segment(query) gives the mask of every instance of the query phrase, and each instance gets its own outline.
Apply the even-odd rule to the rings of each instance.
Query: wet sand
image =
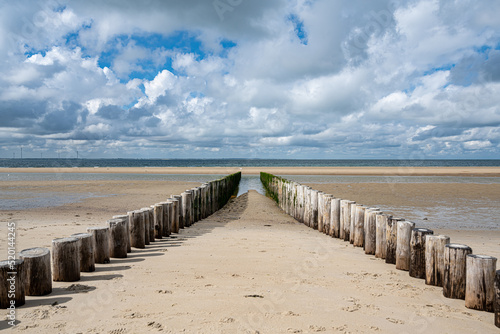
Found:
[[[19,323],[16,332],[31,333],[140,333],[145,332],[184,333],[311,333],[315,332],[364,333],[378,331],[382,333],[450,332],[457,333],[494,333],[499,330],[493,325],[493,314],[466,309],[463,300],[452,300],[442,297],[441,289],[425,285],[423,281],[409,277],[407,273],[363,253],[360,249],[307,228],[281,212],[272,200],[251,191],[234,200],[219,212],[170,238],[157,241],[143,250],[134,249],[127,259],[112,259],[111,264],[97,266],[96,273],[82,273],[82,280],[75,283],[54,282],[54,293],[44,297],[27,297],[27,304],[17,310]],[[86,227],[102,225],[113,215],[150,205],[199,184],[190,182],[154,181],[69,181],[0,183],[2,189],[21,187],[32,192],[86,192],[104,196],[58,207],[0,212],[0,221],[16,221],[18,229],[17,250],[37,246],[50,246],[51,239],[85,231]],[[408,219],[411,212],[400,212],[406,203],[425,209],[437,199],[451,203],[460,199],[470,203],[470,210],[474,210],[473,199],[480,196],[494,205],[499,202],[498,185],[473,186],[460,184],[407,184],[382,184],[311,184],[315,188],[368,205],[385,205]],[[467,243],[477,253],[500,256],[500,230],[499,226],[488,230],[435,230],[450,236],[453,242]],[[0,245],[0,254],[6,254],[6,245],[3,241]],[[0,235],[6,235],[5,223],[1,225]],[[0,330],[9,327],[2,320]],[[3,318],[7,311],[1,310],[0,314]]]

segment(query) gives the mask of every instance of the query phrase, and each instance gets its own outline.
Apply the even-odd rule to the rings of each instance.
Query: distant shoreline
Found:
[[[101,167],[41,168],[0,168],[0,173],[82,173],[137,174],[227,174],[239,171],[247,175],[257,175],[261,172],[266,172],[278,175],[350,175],[393,176],[458,176],[481,177],[500,177],[500,167],[386,167],[286,167],[263,166],[259,167]]]

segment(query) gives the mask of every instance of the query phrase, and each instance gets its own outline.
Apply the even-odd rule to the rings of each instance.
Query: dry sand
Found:
[[[452,300],[442,297],[442,289],[425,285],[423,281],[414,278],[344,242],[321,234],[298,223],[280,211],[270,199],[252,191],[233,200],[222,210],[171,238],[155,242],[143,250],[134,249],[127,259],[112,259],[111,264],[98,266],[95,273],[82,273],[81,281],[74,283],[54,282],[54,293],[44,297],[27,297],[27,304],[17,310],[19,323],[15,332],[30,333],[141,333],[145,332],[184,333],[367,333],[377,331],[384,333],[497,333],[492,314],[466,309],[463,300]],[[87,226],[103,225],[111,216],[152,204],[197,185],[197,183],[153,181],[92,181],[59,181],[55,182],[0,183],[1,189],[24,187],[30,191],[81,192],[112,196],[85,199],[81,202],[51,208],[16,211],[0,211],[0,221],[16,221],[18,228],[17,250],[37,246],[49,246],[52,239],[84,231]],[[402,192],[416,207],[429,205],[436,198],[452,201],[461,197],[485,196],[498,206],[498,185],[469,191],[461,184],[441,184],[437,187],[424,187],[417,184],[396,184],[393,191],[378,191],[375,184],[356,184],[346,185],[318,184],[313,187],[369,205],[385,204],[399,210]],[[490,230],[465,231],[455,230],[438,231],[451,236],[452,241],[466,243],[477,253],[500,256],[500,228]],[[0,254],[6,254],[6,243],[1,241]],[[0,235],[6,235],[5,224],[1,224]],[[1,321],[0,330],[8,328],[6,321]],[[6,311],[1,309],[0,316],[5,317]]]

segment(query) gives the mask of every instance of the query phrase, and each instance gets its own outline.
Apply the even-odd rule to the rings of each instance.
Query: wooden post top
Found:
[[[468,246],[463,244],[449,243],[451,244],[446,244],[445,247],[457,249],[467,249],[471,251],[473,250]]]
[[[22,251],[18,254],[24,258],[29,258],[42,256],[50,253],[50,251],[48,248],[40,247],[34,247],[36,248],[31,248],[22,250]]]
[[[467,254],[467,257],[476,258],[480,259],[496,261],[498,259],[492,256],[484,255],[473,254],[469,254],[468,256]]]
[[[0,268],[9,268],[11,265],[16,266],[20,265],[20,264],[24,263],[24,260],[22,259],[17,259],[13,260],[8,260],[0,261]]]
[[[426,228],[414,228],[414,231],[423,232],[434,232],[433,230]]]
[[[87,231],[91,232],[89,231],[93,231],[96,230],[94,231],[105,230],[109,230],[109,228],[107,227],[89,227],[88,226]]]
[[[88,238],[92,236],[90,233],[75,233],[77,234],[73,234],[70,236],[81,239],[86,238]]]
[[[75,237],[64,237],[66,238],[61,238],[53,239],[52,242],[53,244],[58,243],[69,243],[78,242],[79,239]]]

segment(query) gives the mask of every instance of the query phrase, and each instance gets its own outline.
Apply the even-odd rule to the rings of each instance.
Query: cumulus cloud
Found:
[[[353,157],[405,158],[414,157],[496,157],[500,146],[500,25],[494,14],[500,5],[494,0],[453,2],[428,0],[405,1],[338,1],[318,0],[240,1],[118,1],[31,0],[20,3],[5,3],[0,14],[0,114],[0,148],[10,157],[12,138],[31,149],[68,152],[75,147],[85,147],[91,156],[264,157],[324,158]]]

